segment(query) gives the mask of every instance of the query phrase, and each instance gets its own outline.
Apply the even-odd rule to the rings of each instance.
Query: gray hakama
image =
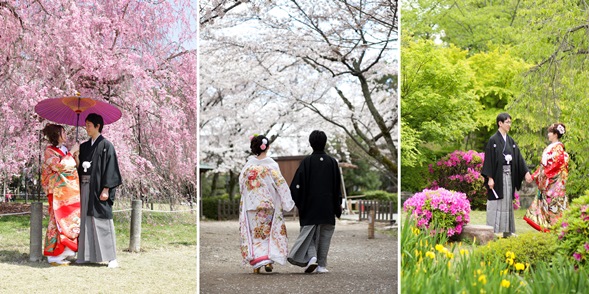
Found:
[[[515,224],[512,200],[513,194],[513,187],[511,177],[511,166],[507,165],[503,165],[503,174],[502,178],[503,182],[503,199],[495,200],[487,200],[487,225],[492,226],[495,233],[515,233]]]
[[[327,267],[327,256],[329,249],[332,236],[334,232],[335,226],[330,224],[322,224],[320,225],[309,225],[301,227],[299,235],[292,248],[287,259],[291,264],[303,267],[307,266],[309,260],[313,257],[317,257],[317,264],[322,267]]]
[[[116,259],[116,243],[114,223],[112,219],[102,219],[87,215],[89,199],[89,195],[90,175],[83,175],[81,178],[80,195],[81,207],[81,216],[80,233],[78,241],[78,251],[77,262],[90,262],[94,263],[101,262],[107,262]]]

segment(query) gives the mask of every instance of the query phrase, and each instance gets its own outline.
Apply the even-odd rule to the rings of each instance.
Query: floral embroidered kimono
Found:
[[[294,206],[288,185],[281,174],[277,163],[272,159],[267,157],[261,160],[251,156],[239,175],[239,183],[241,195],[239,221],[240,225],[241,251],[244,266],[248,264],[256,268],[274,262],[285,264],[288,253],[288,244],[286,228],[283,215],[283,210],[290,211]]]
[[[561,217],[563,212],[567,207],[567,198],[565,194],[565,187],[568,176],[568,164],[569,158],[561,142],[553,142],[543,150],[541,164],[532,176],[537,184],[539,189],[538,194],[528,209],[524,218],[531,226],[540,231],[548,232],[550,227]]]
[[[70,153],[64,154],[62,150],[53,146],[49,146],[45,149],[44,156],[44,160],[42,166],[42,173],[41,184],[48,198],[49,207],[48,211],[50,217],[46,234],[44,250],[44,256],[57,256],[64,252],[65,246],[76,252],[78,247],[77,237],[80,231],[80,194],[78,174],[76,168],[76,162]]]

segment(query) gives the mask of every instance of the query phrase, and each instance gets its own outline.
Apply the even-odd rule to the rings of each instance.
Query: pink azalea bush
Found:
[[[482,167],[484,159],[484,153],[479,153],[473,150],[465,151],[457,150],[441,158],[435,165],[429,164],[430,180],[430,184],[428,188],[435,189],[441,187],[449,190],[458,191],[465,193],[473,209],[485,209],[486,205],[486,189],[484,185],[484,178],[481,174]]]
[[[589,194],[587,194],[574,200],[573,201],[569,209],[565,211],[562,218],[557,224],[557,228],[556,232],[558,235],[557,247],[559,252],[573,260],[578,265],[586,264],[589,259]]]
[[[443,232],[447,233],[448,237],[462,233],[463,228],[470,220],[470,212],[471,210],[470,203],[465,194],[461,192],[450,191],[443,188],[439,188],[434,190],[426,189],[413,195],[413,196],[406,200],[403,206],[404,211],[409,212],[416,221],[417,227],[431,229],[437,232]]]
[[[514,198],[512,202],[513,208],[515,210],[519,209],[521,207],[520,198],[519,194],[516,191],[514,194]]]

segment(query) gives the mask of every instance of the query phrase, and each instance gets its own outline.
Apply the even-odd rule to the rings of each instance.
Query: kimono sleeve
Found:
[[[291,192],[288,185],[278,169],[271,169],[271,174],[276,188],[276,192],[277,192],[281,201],[283,211],[288,211],[292,210],[295,204],[291,196]]]
[[[559,174],[561,169],[566,163],[565,156],[565,152],[563,146],[560,144],[554,146],[550,152],[552,153],[551,159],[547,161],[546,166],[545,164],[543,170],[547,178],[553,178]]]
[[[514,143],[515,147],[517,151],[518,160],[517,165],[517,171],[515,174],[515,181],[513,184],[515,188],[519,190],[521,189],[522,181],[524,180],[525,176],[529,171],[529,170],[525,161],[518,146]]]
[[[495,182],[495,188],[501,185],[500,179],[495,178],[497,170],[496,169],[496,163],[497,159],[496,154],[496,141],[494,140],[495,136],[492,136],[487,143],[485,147],[484,159],[482,168],[481,173],[485,178],[484,185],[487,190],[487,200],[493,200],[497,199],[494,194],[492,189],[488,186],[489,181],[487,180],[492,177]],[[498,191],[500,197],[498,199],[502,199],[501,188]]]
[[[334,186],[334,204],[333,202],[334,208],[334,212],[337,218],[340,218],[342,213],[342,197],[341,188],[342,190],[341,181],[341,174],[338,162],[334,158],[334,167],[335,173]]]
[[[305,186],[305,161],[303,160],[300,164],[296,171],[290,186],[290,190],[292,199],[295,203],[298,208],[300,209],[302,205],[304,199],[303,190]]]
[[[483,166],[481,172],[482,175],[487,178],[492,178],[494,173],[493,168],[493,167],[495,160],[495,147],[493,146],[494,142],[491,138],[487,143],[485,147],[484,158]],[[485,186],[487,186],[489,182],[485,181]]]
[[[122,183],[122,179],[119,168],[118,160],[113,144],[105,144],[106,153],[104,159],[104,163],[102,173],[101,189],[106,188],[112,189],[118,186]],[[111,198],[114,198],[114,194],[111,194]]]
[[[57,153],[48,148],[46,148],[44,153],[45,163],[48,168],[55,172],[59,173],[64,171],[65,165],[61,163],[61,159],[62,159]]]

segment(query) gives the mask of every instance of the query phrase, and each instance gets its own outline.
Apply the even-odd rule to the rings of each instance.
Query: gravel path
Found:
[[[287,264],[283,266],[276,264],[272,273],[253,274],[251,267],[241,267],[238,226],[238,221],[200,221],[200,293],[361,293],[397,293],[398,278],[397,236],[382,231],[384,224],[378,224],[374,239],[367,239],[368,223],[345,220],[338,220],[328,256],[328,268],[330,272],[325,274],[303,274],[303,268]],[[298,235],[299,225],[298,220],[286,222],[289,238],[289,248],[291,248]]]

